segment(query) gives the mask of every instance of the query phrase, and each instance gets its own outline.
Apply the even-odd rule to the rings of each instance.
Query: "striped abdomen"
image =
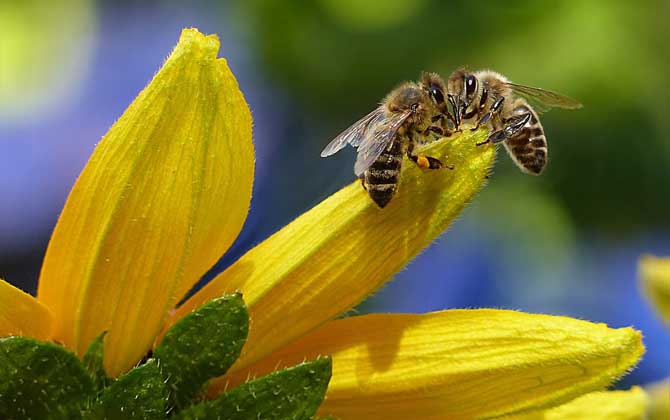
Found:
[[[517,165],[523,172],[534,175],[539,175],[547,164],[548,152],[547,143],[543,128],[536,113],[532,108],[525,100],[517,99],[513,110],[514,117],[528,113],[532,115],[528,122],[519,132],[509,139],[505,140],[504,144],[509,154]]]
[[[381,208],[385,207],[391,200],[397,189],[402,161],[403,150],[402,149],[402,143],[398,135],[386,149],[364,173],[364,185],[373,201]]]

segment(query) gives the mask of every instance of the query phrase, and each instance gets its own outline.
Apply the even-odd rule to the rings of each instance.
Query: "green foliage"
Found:
[[[95,384],[97,390],[101,390],[108,385],[110,380],[107,376],[103,364],[103,356],[104,338],[107,332],[104,332],[96,338],[89,346],[84,356],[82,361],[87,370],[94,380]]]
[[[188,406],[208,379],[223,375],[239,356],[248,334],[248,314],[241,295],[237,294],[214,299],[182,319],[169,330],[154,351],[154,355],[160,362],[161,369],[170,390],[170,403],[181,408]]]
[[[20,337],[0,338],[0,418],[8,420],[15,419],[65,419],[78,418],[94,395],[94,386],[91,378],[84,367],[74,354],[55,344],[40,342],[30,338]]]
[[[107,420],[180,418],[187,419],[223,418],[228,419],[309,419],[314,415],[324,397],[331,376],[332,364],[329,358],[304,363],[243,384],[213,401],[200,402],[198,393],[209,379],[224,374],[239,356],[248,334],[248,312],[240,294],[235,294],[213,300],[176,323],[166,334],[155,350],[154,356],[116,380],[107,378],[103,366],[103,351],[104,333],[94,340],[81,361],[75,355],[59,345],[22,337],[0,338],[0,419],[103,419]]]
[[[103,391],[88,417],[99,419],[111,420],[134,419],[160,420],[166,418],[167,390],[156,359],[149,359],[145,364],[133,369],[113,383]]]
[[[228,420],[255,420],[260,418],[268,420],[277,419],[309,419],[315,414],[323,399],[331,376],[332,362],[330,358],[322,358],[314,361],[303,363],[295,367],[276,372],[255,380],[250,381],[224,394],[216,400],[201,403],[179,413],[175,418],[181,420],[203,420],[215,418],[224,418]]]

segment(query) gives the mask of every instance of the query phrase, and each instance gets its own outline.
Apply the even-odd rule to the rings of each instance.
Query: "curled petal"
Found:
[[[454,169],[423,170],[408,160],[404,163],[398,193],[384,209],[379,209],[357,181],[335,193],[250,251],[186,302],[168,322],[173,322],[209,300],[224,293],[242,292],[250,313],[250,327],[248,340],[241,356],[232,369],[241,369],[356,305],[380,287],[443,232],[485,183],[495,154],[495,146],[478,147],[474,144],[486,139],[487,131],[481,128],[478,132],[467,132],[432,143],[420,152],[454,165]]]

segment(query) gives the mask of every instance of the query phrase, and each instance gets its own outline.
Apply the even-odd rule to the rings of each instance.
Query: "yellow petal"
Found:
[[[232,369],[239,369],[268,354],[314,328],[348,310],[379,288],[408,262],[442,233],[484,184],[495,154],[495,146],[478,147],[474,144],[485,139],[487,133],[483,130],[473,133],[468,130],[466,134],[433,143],[422,151],[455,166],[454,170],[443,169],[436,171],[422,170],[408,160],[404,165],[398,193],[384,209],[378,209],[357,181],[335,193],[250,251],[186,302],[169,322],[174,321],[209,300],[224,293],[242,291],[250,313],[250,333],[242,354]]]
[[[522,410],[538,409],[563,403],[584,393],[603,388],[622,375],[638,361],[644,350],[640,333],[629,328],[611,329],[604,325],[559,316],[533,315],[513,311],[485,310],[450,310],[421,315],[367,315],[330,322],[246,370],[218,380],[213,384],[212,394],[243,381],[249,376],[255,376],[319,355],[333,355],[333,374],[320,414],[348,420],[365,419],[473,419],[494,417]]]
[[[670,380],[666,379],[666,380],[646,386],[645,387],[650,399],[650,406],[648,410],[648,420],[666,420],[670,419]]]
[[[40,279],[38,298],[51,308],[58,320],[57,338],[81,355],[92,339],[106,329],[105,366],[109,374],[116,376],[139,360],[151,346],[169,310],[204,272],[211,267],[235,239],[245,219],[250,199],[253,174],[253,153],[250,111],[225,60],[216,58],[219,42],[216,36],[205,36],[194,29],[186,29],[173,52],[151,82],[138,96],[100,142],[70,193],[48,247]]]
[[[649,399],[646,393],[639,386],[627,391],[608,391],[596,392],[587,394],[560,406],[543,411],[514,416],[504,417],[504,420],[642,420],[647,419],[646,415]]]
[[[26,293],[1,279],[0,280],[0,337],[13,336],[25,336],[34,338],[39,340],[46,341],[52,338],[54,322],[50,311],[32,296]]]
[[[670,258],[660,258],[648,255],[641,258],[639,264],[639,269],[641,284],[644,291],[647,297],[658,313],[666,323],[670,323]]]

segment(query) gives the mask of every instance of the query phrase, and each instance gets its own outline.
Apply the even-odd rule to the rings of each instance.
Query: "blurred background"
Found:
[[[219,33],[222,51],[236,75],[253,111],[257,167],[251,212],[240,238],[206,278],[218,273],[248,249],[353,179],[353,149],[323,161],[318,153],[337,134],[368,111],[399,82],[417,78],[422,70],[439,72],[446,77],[456,66],[496,69],[518,83],[547,88],[578,98],[585,104],[581,111],[553,110],[542,117],[550,146],[550,165],[539,179],[521,174],[501,150],[491,182],[448,231],[375,296],[362,304],[356,312],[422,312],[451,308],[495,307],[564,315],[643,330],[647,350],[644,361],[617,386],[626,387],[667,377],[670,364],[670,334],[638,292],[637,259],[643,253],[670,255],[670,89],[667,42],[668,1],[578,0],[537,2],[529,0],[452,2],[436,0],[197,1],[187,4],[178,1],[0,0],[0,277],[34,294],[42,256],[68,192],[96,143],[151,78],[175,44],[183,27],[195,26],[205,33]]]

